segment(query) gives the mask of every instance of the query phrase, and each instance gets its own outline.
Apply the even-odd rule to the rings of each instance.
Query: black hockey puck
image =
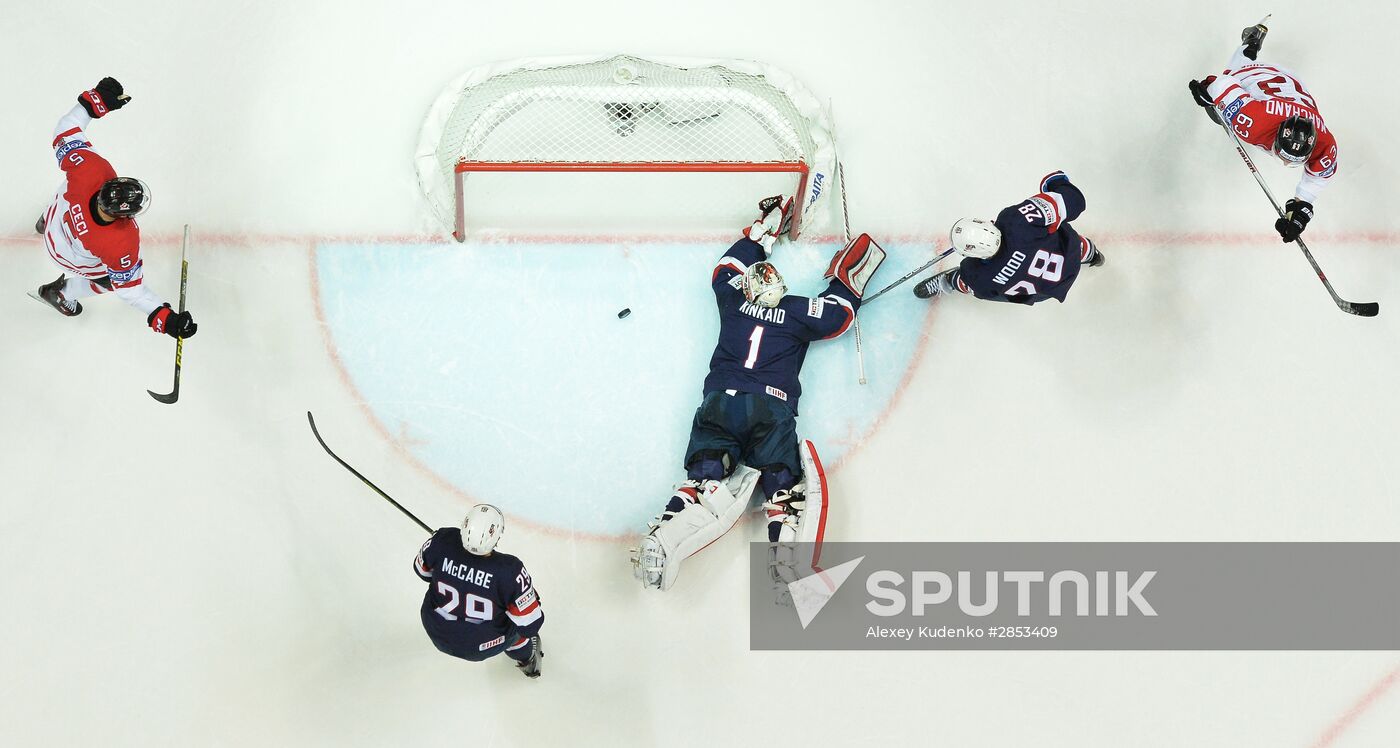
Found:
[[[625,308],[617,313],[617,318],[621,319],[625,318],[631,314],[630,308]]]

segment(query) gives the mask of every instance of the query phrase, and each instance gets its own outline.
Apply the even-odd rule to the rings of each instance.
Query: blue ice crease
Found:
[[[724,245],[528,244],[323,244],[316,252],[321,302],[332,341],[357,390],[383,425],[424,465],[475,499],[495,503],[507,512],[562,529],[609,534],[636,531],[657,511],[683,473],[680,463],[718,327],[708,279]],[[909,293],[910,282],[861,312],[868,386],[858,386],[853,335],[813,345],[804,368],[800,434],[816,443],[826,465],[834,464],[866,437],[894,394],[918,346],[927,307]],[[781,247],[775,258],[793,293],[813,294],[825,287],[820,276],[836,246]],[[871,285],[879,289],[932,256],[928,246],[886,246],[891,256]],[[633,311],[625,320],[616,316],[623,307]]]

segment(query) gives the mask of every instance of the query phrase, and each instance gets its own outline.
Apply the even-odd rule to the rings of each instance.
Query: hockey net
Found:
[[[651,58],[621,55],[603,58],[552,58],[519,60],[474,68],[447,87],[432,108],[421,132],[417,163],[420,184],[436,216],[463,242],[469,231],[590,229],[612,231],[730,230],[753,217],[757,199],[773,193],[797,196],[793,237],[832,226],[836,157],[829,117],[816,98],[791,76],[771,66],[751,61]]]

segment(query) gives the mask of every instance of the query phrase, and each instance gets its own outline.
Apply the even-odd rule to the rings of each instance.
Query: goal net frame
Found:
[[[785,191],[796,198],[791,238],[832,227],[837,153],[829,114],[803,85],[781,69],[757,61],[611,55],[525,58],[474,67],[445,87],[431,108],[422,129],[416,159],[420,187],[434,211],[459,243],[466,241],[469,175],[482,173],[791,173],[794,186]],[[725,145],[740,145],[745,154],[713,153],[711,158],[591,158],[591,154],[561,153],[554,140],[566,140],[568,123],[562,123],[560,137],[519,145],[527,153],[512,153],[511,142],[492,151],[491,137],[513,116],[542,100],[560,100],[602,108],[626,108],[629,119],[634,106],[645,112],[676,101],[742,116],[752,132],[761,132],[773,142],[709,145],[686,141],[680,145],[723,151]],[[597,148],[612,156],[627,155],[625,137]],[[648,86],[648,72],[659,72],[666,84]],[[755,149],[765,151],[764,158],[752,158]],[[612,70],[609,81],[597,76]]]

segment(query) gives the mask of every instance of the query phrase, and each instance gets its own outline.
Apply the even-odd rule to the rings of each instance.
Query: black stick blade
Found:
[[[1347,302],[1342,308],[1343,311],[1355,315],[1365,317],[1374,317],[1378,315],[1379,309],[1379,304],[1375,302],[1353,303]]]
[[[178,386],[175,390],[168,394],[159,394],[149,390],[147,391],[150,396],[158,402],[165,404],[172,404],[177,402],[179,395]]]

